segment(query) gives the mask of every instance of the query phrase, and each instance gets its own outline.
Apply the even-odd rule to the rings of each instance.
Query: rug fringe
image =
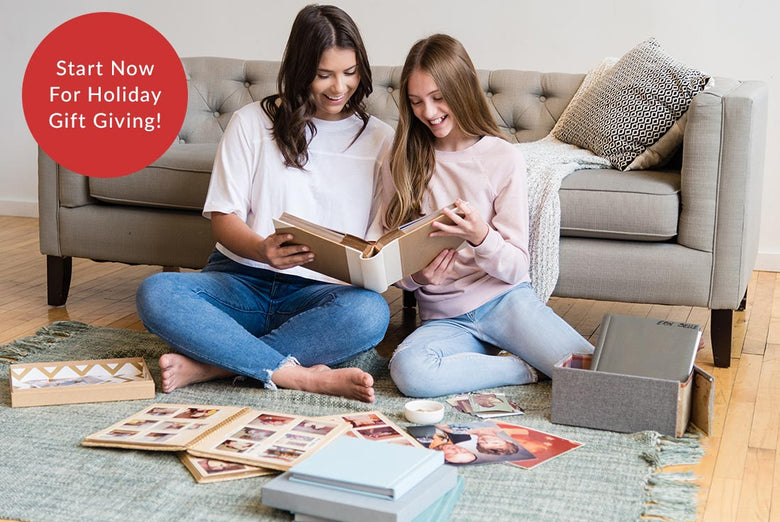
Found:
[[[689,432],[678,438],[669,437],[657,433],[653,433],[655,451],[643,453],[642,457],[653,467],[646,480],[645,490],[646,499],[643,517],[668,521],[688,521],[697,519],[697,510],[696,493],[698,489],[693,472],[664,472],[663,468],[667,466],[698,463],[704,453],[697,433]]]
[[[58,341],[91,328],[88,324],[76,321],[57,321],[38,330],[35,335],[12,341],[11,343],[0,346],[0,362],[7,363],[12,363],[20,360],[28,355],[42,351],[49,348]]]

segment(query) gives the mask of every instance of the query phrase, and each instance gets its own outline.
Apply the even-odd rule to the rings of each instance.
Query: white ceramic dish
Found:
[[[406,403],[404,410],[404,415],[410,422],[418,424],[431,424],[439,422],[443,419],[444,411],[444,407],[441,403],[431,400],[414,400]]]

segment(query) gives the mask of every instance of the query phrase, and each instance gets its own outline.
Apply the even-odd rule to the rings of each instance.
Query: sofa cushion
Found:
[[[192,210],[200,211],[203,207],[217,147],[217,143],[186,144],[176,143],[148,168],[130,175],[114,178],[89,178],[89,188],[90,196],[104,203],[149,207]]]
[[[665,53],[653,38],[642,43],[627,53],[583,94],[570,112],[567,124],[556,131],[555,136],[562,141],[586,148],[601,156],[608,158],[617,169],[625,169],[638,156],[665,134],[688,108],[694,95],[703,89],[708,78],[705,74],[682,63]]]
[[[680,198],[680,177],[678,173],[659,171],[640,171],[629,177],[615,169],[578,170],[564,178],[559,192],[561,205],[561,236],[632,240],[639,241],[664,241],[676,236],[679,216]]]

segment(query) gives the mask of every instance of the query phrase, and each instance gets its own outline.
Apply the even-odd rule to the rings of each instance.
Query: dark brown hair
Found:
[[[325,5],[308,5],[301,10],[294,21],[282,60],[277,81],[277,93],[262,99],[262,107],[273,123],[272,133],[283,156],[285,165],[303,169],[308,160],[308,145],[311,138],[307,140],[306,133],[308,127],[312,138],[317,132],[312,120],[316,112],[316,106],[310,89],[323,53],[330,48],[349,49],[355,51],[359,85],[344,107],[344,114],[356,113],[364,123],[352,141],[357,139],[365,128],[370,117],[365,108],[364,100],[372,91],[372,77],[366,51],[357,26],[348,14],[335,6]]]

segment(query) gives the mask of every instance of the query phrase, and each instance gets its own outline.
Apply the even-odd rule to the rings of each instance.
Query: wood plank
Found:
[[[737,515],[740,522],[760,522],[769,520],[775,459],[775,450],[749,448],[737,509]]]
[[[776,281],[776,274],[769,272],[760,272],[758,278],[758,283],[754,293],[754,299],[751,312],[750,323],[746,330],[744,345],[742,353],[763,354],[767,339],[774,295],[774,289]]]

